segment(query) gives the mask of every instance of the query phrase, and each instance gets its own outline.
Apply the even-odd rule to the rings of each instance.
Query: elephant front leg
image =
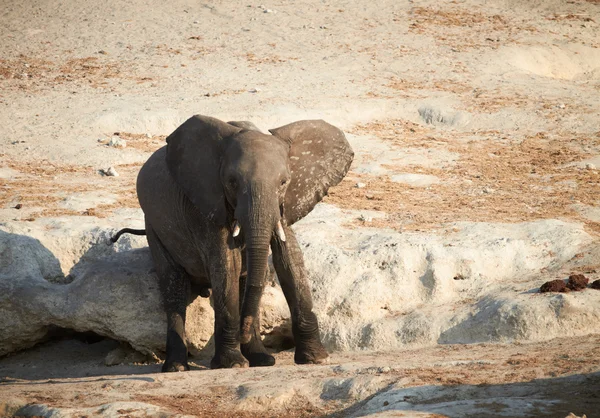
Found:
[[[249,362],[250,367],[256,367],[273,366],[275,363],[275,358],[270,354],[268,352],[264,346],[260,334],[260,322],[258,317],[257,320],[253,322],[251,333],[251,338],[249,342],[241,345],[241,351],[244,356]],[[246,278],[242,276],[240,279],[240,310],[241,308],[241,303],[243,299],[243,290],[245,287],[245,282]]]
[[[294,233],[289,226],[284,226],[286,241],[282,241],[277,235],[273,237],[271,243],[273,254],[273,261],[279,281],[290,309],[292,322],[292,330],[296,346],[294,361],[299,364],[320,364],[327,361],[328,355],[321,341],[317,317],[312,310],[312,299],[302,254]]]
[[[239,305],[239,278],[241,267],[241,254],[226,248],[218,248],[211,261],[210,277],[215,315],[215,329],[214,333],[215,345],[215,354],[211,361],[211,368],[215,369],[220,368],[248,367],[248,362],[240,350],[239,326],[240,322]]]

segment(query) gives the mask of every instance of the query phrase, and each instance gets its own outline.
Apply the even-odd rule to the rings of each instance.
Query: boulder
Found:
[[[399,232],[383,229],[345,227],[354,219],[375,214],[340,210],[332,205],[320,204],[310,215],[294,226],[302,249],[313,292],[314,309],[320,322],[322,339],[329,350],[377,350],[448,343],[545,340],[558,336],[583,335],[600,331],[600,292],[538,293],[540,285],[559,270],[564,269],[583,252],[597,261],[600,249],[581,224],[552,220],[543,220],[518,224],[454,223],[441,232]],[[32,346],[57,328],[94,333],[128,343],[141,353],[161,355],[164,350],[166,325],[157,283],[145,237],[125,235],[114,245],[107,245],[108,238],[119,227],[140,225],[140,211],[107,219],[75,217],[4,223],[0,228],[0,355]],[[265,291],[261,309],[263,333],[271,333],[269,344],[279,348],[290,347],[289,310],[275,277]],[[192,355],[212,357],[213,310],[209,299],[197,298],[188,308],[186,327]]]
[[[62,328],[79,332],[91,332],[125,342],[142,353],[161,356],[165,350],[166,330],[166,318],[162,308],[158,285],[145,237],[125,235],[114,245],[106,244],[118,225],[131,225],[131,220],[117,219],[108,220],[89,217],[71,217],[54,219],[43,219],[29,223],[13,222],[0,225],[0,355],[31,347]],[[198,297],[189,306],[186,327],[191,352],[201,357],[213,356],[213,348],[209,343],[213,334],[214,314],[209,299]],[[262,311],[264,330],[270,330],[281,323],[289,315],[281,290],[268,285]]]

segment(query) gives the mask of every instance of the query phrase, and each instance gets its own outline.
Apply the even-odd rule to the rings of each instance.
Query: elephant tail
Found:
[[[138,229],[124,228],[117,232],[117,234],[110,238],[111,243],[115,243],[120,237],[122,235],[126,233],[136,235],[146,235],[146,230],[144,229]]]

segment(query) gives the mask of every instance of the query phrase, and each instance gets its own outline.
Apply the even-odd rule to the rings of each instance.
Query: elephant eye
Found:
[[[228,181],[229,186],[232,188],[236,188],[237,186],[237,182],[235,178],[230,178]]]

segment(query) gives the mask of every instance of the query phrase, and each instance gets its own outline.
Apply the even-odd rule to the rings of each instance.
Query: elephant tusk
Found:
[[[279,221],[277,225],[277,229],[276,231],[277,235],[281,241],[285,242],[286,240],[285,232],[284,231],[281,221]]]
[[[233,237],[237,237],[239,235],[241,228],[239,223],[237,222],[239,221],[235,221],[233,226],[233,230],[232,235]]]

